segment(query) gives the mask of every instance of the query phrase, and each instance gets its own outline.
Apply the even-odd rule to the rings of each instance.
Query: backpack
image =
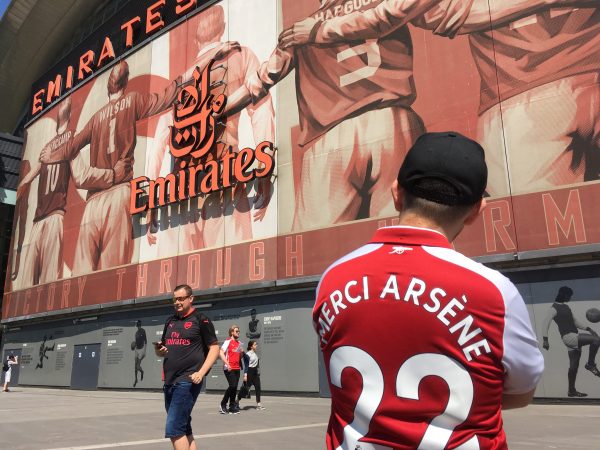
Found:
[[[7,361],[6,360],[3,364],[2,369],[3,372],[7,372],[9,369],[9,365]]]

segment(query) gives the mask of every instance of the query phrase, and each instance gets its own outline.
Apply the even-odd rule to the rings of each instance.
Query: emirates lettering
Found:
[[[350,280],[342,287],[333,291],[327,295],[327,299],[323,304],[315,327],[323,343],[327,343],[328,334],[331,330],[336,318],[353,305],[365,301],[388,301],[401,302],[414,307],[422,308],[426,313],[434,315],[445,326],[456,341],[468,361],[472,361],[475,357],[492,352],[490,346],[481,329],[477,325],[472,315],[467,312],[466,308],[468,301],[466,294],[448,299],[446,291],[440,287],[429,287],[424,281],[414,277],[408,282],[407,286],[400,286],[396,275],[391,274],[380,292],[371,292],[369,278],[364,276],[357,280]]]
[[[180,333],[173,331],[170,337],[166,339],[166,345],[187,346],[191,344],[191,340],[186,338],[180,338]]]
[[[191,343],[190,339],[180,338],[167,338],[166,341],[166,345],[184,345],[186,346],[191,344]]]

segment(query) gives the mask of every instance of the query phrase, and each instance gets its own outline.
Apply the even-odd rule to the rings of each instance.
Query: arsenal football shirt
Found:
[[[204,348],[217,343],[217,340],[213,323],[203,314],[193,310],[190,314],[181,318],[177,315],[172,316],[167,322],[163,330],[162,341],[168,351],[163,360],[164,384],[171,385],[180,381],[191,381],[190,375],[199,370],[204,362],[205,358]]]
[[[453,250],[445,236],[433,230],[408,227],[390,227],[378,230],[371,242],[336,262],[325,272],[318,287],[312,319],[320,340],[332,395],[332,408],[327,435],[327,449],[357,449],[365,442],[395,449],[437,448],[442,449],[506,449],[501,415],[502,395],[526,393],[534,389],[543,369],[543,362],[524,302],[514,285],[500,273],[475,262]]]

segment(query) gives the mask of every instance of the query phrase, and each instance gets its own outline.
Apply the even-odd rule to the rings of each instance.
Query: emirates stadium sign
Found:
[[[171,128],[169,150],[174,159],[179,170],[154,180],[141,176],[131,180],[130,214],[135,214],[202,195],[208,194],[233,187],[238,183],[245,183],[257,178],[269,178],[274,170],[274,143],[266,141],[262,142],[254,149],[248,148],[237,151],[218,140],[225,128],[225,120],[218,117],[224,112],[227,100],[225,93],[213,93],[219,84],[211,84],[210,75],[214,60],[202,72],[196,66],[190,84],[182,87],[178,94],[178,101],[172,106],[173,124]]]
[[[102,25],[94,35],[96,42],[92,39],[76,50],[34,84],[30,112],[31,118],[35,118],[55,101],[84,82],[115,59],[151,38],[164,29],[197,9],[201,9],[214,2],[210,0],[149,0],[145,2],[131,2],[127,5],[113,18]],[[123,22],[123,17],[128,18]]]

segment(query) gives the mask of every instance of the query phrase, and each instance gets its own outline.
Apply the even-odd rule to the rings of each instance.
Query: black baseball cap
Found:
[[[398,182],[406,191],[417,197],[445,205],[471,205],[477,203],[483,196],[487,182],[487,169],[483,148],[476,142],[456,132],[434,132],[421,135],[408,152],[398,174]]]

